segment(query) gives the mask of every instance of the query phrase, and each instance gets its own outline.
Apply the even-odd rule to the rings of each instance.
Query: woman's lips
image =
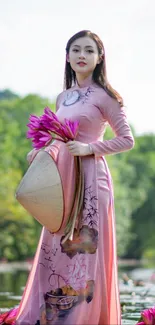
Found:
[[[82,62],[78,62],[77,64],[82,67],[86,65],[86,63]]]

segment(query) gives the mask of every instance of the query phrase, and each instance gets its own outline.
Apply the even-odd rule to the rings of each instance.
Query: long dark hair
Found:
[[[87,36],[94,40],[97,46],[99,55],[101,62],[97,64],[93,72],[93,81],[105,90],[111,97],[116,99],[120,104],[120,106],[124,106],[122,97],[119,94],[116,90],[112,88],[112,87],[109,83],[107,77],[106,67],[105,52],[104,46],[100,38],[94,33],[88,30],[83,30],[73,35],[68,41],[66,47],[66,55],[69,54],[70,47],[71,45],[76,39]],[[64,84],[64,89],[68,89],[72,87],[73,83],[75,84],[76,80],[76,76],[75,72],[71,67],[70,63],[68,62],[66,57],[65,71]]]

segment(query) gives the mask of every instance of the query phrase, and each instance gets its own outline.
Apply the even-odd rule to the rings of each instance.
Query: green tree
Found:
[[[41,227],[19,204],[15,198],[15,191],[23,175],[28,167],[28,164],[26,160],[27,153],[32,149],[31,141],[26,139],[27,125],[30,114],[42,115],[44,106],[50,106],[51,109],[54,109],[54,105],[50,103],[48,99],[40,97],[36,95],[29,95],[21,99],[15,96],[10,99],[0,100],[0,109],[1,113],[0,118],[0,184],[0,230],[1,228],[0,237],[0,258],[5,257],[9,260],[18,259],[24,259],[28,256],[33,256],[35,251]]]

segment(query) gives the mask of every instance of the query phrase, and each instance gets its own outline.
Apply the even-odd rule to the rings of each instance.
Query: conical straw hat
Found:
[[[37,219],[39,223],[46,227],[49,231],[53,232],[57,232],[60,228],[63,220],[63,215],[64,205],[62,184],[58,169],[52,157],[48,153],[44,151],[40,151],[34,159],[20,183],[17,189],[16,194],[16,198],[20,203],[33,217]]]

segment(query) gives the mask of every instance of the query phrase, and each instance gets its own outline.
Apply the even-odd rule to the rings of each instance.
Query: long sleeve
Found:
[[[59,108],[60,102],[64,93],[65,92],[62,92],[57,96],[56,101],[56,112],[57,112]]]
[[[95,156],[101,156],[109,154],[114,154],[132,149],[134,145],[134,139],[124,110],[116,100],[112,98],[106,93],[104,93],[104,95],[102,99],[102,102],[99,108],[103,115],[103,118],[108,122],[116,136],[113,139],[109,140],[97,141],[90,143],[92,149]]]

